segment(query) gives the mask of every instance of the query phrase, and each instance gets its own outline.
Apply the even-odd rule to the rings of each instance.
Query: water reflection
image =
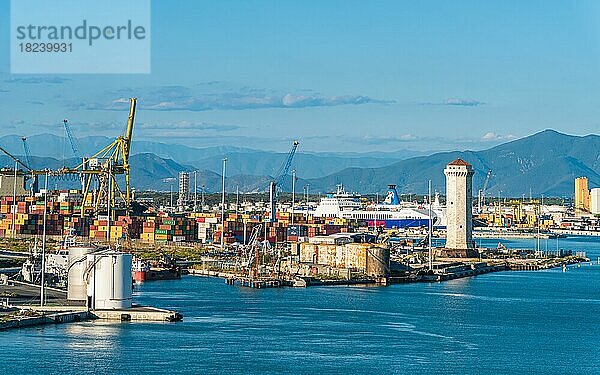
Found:
[[[118,338],[123,334],[123,326],[131,323],[112,322],[96,320],[91,322],[65,324],[65,346],[67,349],[80,350],[84,352],[110,351],[114,348]]]

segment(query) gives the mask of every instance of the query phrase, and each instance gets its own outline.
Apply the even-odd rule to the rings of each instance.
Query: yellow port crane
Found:
[[[92,208],[96,211],[106,202],[110,207],[114,207],[117,194],[123,201],[128,214],[131,208],[130,151],[136,108],[137,98],[131,98],[126,131],[125,135],[120,135],[110,144],[100,150],[88,158],[84,158],[81,164],[74,168],[73,171],[67,170],[68,173],[74,172],[81,174],[82,180],[82,188],[83,200],[81,208],[81,215],[85,216],[86,204],[91,200],[93,203]],[[124,175],[125,181],[125,189],[121,188],[117,180],[117,175]],[[97,182],[97,188],[93,192],[92,183],[95,179]]]
[[[106,211],[110,214],[115,206],[117,196],[123,200],[127,215],[130,213],[132,200],[130,172],[130,152],[136,108],[137,98],[131,98],[126,133],[117,137],[114,141],[91,156],[83,159],[78,166],[71,168],[65,166],[57,170],[44,169],[39,171],[33,169],[0,147],[0,151],[6,154],[25,168],[32,177],[43,175],[57,176],[74,174],[81,176],[83,197],[81,207],[81,217],[85,216],[86,212],[92,210],[97,214],[101,207],[106,206]],[[125,183],[124,190],[120,187],[117,179],[118,175],[124,175]],[[92,186],[95,181],[97,186]]]

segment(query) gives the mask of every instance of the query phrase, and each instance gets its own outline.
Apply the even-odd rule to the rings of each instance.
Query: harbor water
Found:
[[[573,237],[559,240],[559,249],[587,252],[594,264],[570,265],[567,270],[557,269],[534,272],[501,272],[438,283],[401,284],[384,287],[328,287],[253,289],[228,286],[222,279],[189,276],[180,280],[148,282],[134,290],[134,302],[179,310],[185,317],[181,323],[110,323],[99,321],[47,326],[0,332],[0,373],[90,374],[95,373],[142,374],[338,374],[342,373],[365,374],[438,373],[477,374],[587,374],[600,373],[600,266],[596,263],[600,253],[600,238]],[[478,240],[484,246],[495,247],[499,241],[509,247],[535,248],[536,240]],[[556,239],[549,239],[549,250],[556,249]],[[546,240],[542,240],[540,248],[546,250]]]

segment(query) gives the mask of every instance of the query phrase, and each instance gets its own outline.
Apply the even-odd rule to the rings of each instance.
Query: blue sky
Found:
[[[225,144],[263,149],[288,150],[294,138],[299,138],[303,151],[366,151],[480,149],[549,128],[576,135],[598,133],[600,122],[600,3],[591,1],[238,1],[156,0],[152,2],[152,74],[131,75],[10,75],[9,70],[9,0],[0,0],[0,79],[0,135],[54,133],[62,136],[61,119],[68,118],[77,136],[119,134],[126,118],[126,110],[120,100],[132,95],[139,97],[140,108],[135,137],[201,147]]]

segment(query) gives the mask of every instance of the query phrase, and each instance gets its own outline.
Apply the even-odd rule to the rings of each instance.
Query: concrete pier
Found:
[[[16,328],[36,325],[75,322],[92,319],[102,319],[118,321],[144,321],[171,322],[183,320],[183,316],[176,311],[144,306],[134,305],[130,308],[125,309],[97,310],[89,310],[83,302],[66,300],[66,291],[52,288],[46,288],[48,304],[43,307],[39,306],[39,286],[20,282],[11,282],[10,285],[0,285],[0,291],[10,296],[1,301],[6,307],[5,311],[0,310],[0,329]]]
[[[95,318],[108,320],[121,321],[141,321],[168,322],[182,321],[183,317],[181,314],[175,311],[161,309],[152,307],[142,306],[135,306],[129,309],[111,310],[91,310],[90,312]]]
[[[8,319],[4,321],[0,321],[0,330],[5,330],[9,329],[36,326],[50,324],[58,324],[63,323],[78,322],[91,319],[90,313],[87,311],[80,311],[58,312],[53,313],[37,312],[32,312],[29,314],[20,314],[8,317]]]

